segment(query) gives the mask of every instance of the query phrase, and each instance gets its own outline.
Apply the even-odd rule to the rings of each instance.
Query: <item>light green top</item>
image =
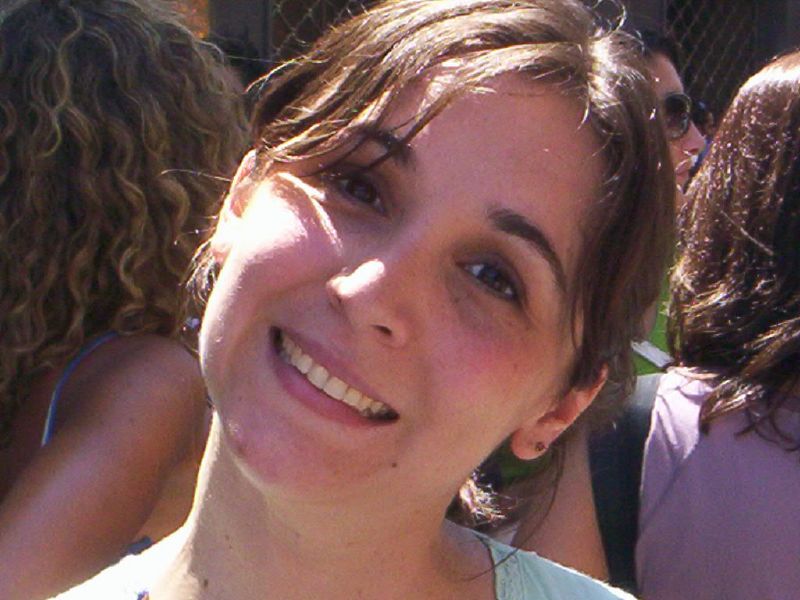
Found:
[[[633,600],[632,596],[582,574],[538,556],[534,553],[516,549],[480,534],[476,534],[490,551],[494,565],[495,591],[497,600]],[[99,598],[106,600],[140,600],[153,582],[160,577],[164,569],[181,546],[180,535],[173,535],[140,555],[128,557],[87,582],[57,597],[58,600],[87,600]]]
[[[495,567],[495,587],[497,600],[633,600],[633,596],[578,572],[541,557],[534,553],[516,549],[497,541],[481,535],[481,539],[490,550]]]

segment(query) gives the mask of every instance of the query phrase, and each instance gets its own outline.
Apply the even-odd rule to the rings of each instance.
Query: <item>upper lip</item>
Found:
[[[325,346],[305,336],[294,330],[279,326],[275,327],[299,345],[302,350],[312,358],[314,362],[326,368],[331,376],[334,376],[373,400],[381,402],[394,411],[394,406],[386,400],[364,380],[351,370],[347,364],[340,358],[346,353],[331,351]]]

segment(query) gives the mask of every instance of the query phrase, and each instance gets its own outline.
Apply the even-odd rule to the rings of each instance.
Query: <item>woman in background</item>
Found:
[[[737,95],[721,124],[707,158],[693,181],[679,217],[678,260],[672,276],[671,340],[676,367],[661,379],[645,450],[636,560],[640,590],[647,599],[688,598],[711,599],[791,598],[800,590],[800,523],[795,515],[800,486],[800,302],[800,52],[777,59],[748,80]]]
[[[705,146],[705,139],[692,119],[692,100],[686,93],[683,82],[678,72],[682,64],[680,49],[672,38],[651,30],[644,30],[640,35],[642,43],[642,49],[648,71],[653,81],[653,87],[659,98],[663,124],[669,143],[670,154],[676,177],[676,183],[680,191],[684,190],[689,179],[691,170]]]
[[[683,203],[683,193],[695,166],[707,143],[692,119],[693,105],[691,98],[686,94],[683,82],[678,72],[683,63],[680,48],[671,37],[651,30],[645,30],[640,33],[641,46],[648,72],[652,78],[654,90],[658,96],[662,123],[669,143],[668,147],[676,181],[675,204],[676,211]],[[665,279],[659,300],[648,313],[643,324],[643,339],[634,344],[637,373],[642,374],[658,372],[669,363],[670,357],[667,351],[666,326],[666,306],[668,295],[668,284]]]
[[[215,176],[230,175],[243,150],[245,137],[238,95],[212,47],[203,46],[159,4],[143,0],[52,1],[17,0],[0,7],[0,467],[0,598],[32,600],[62,590],[117,560],[135,542],[145,544],[175,529],[187,515],[204,437],[204,388],[196,360],[178,338],[188,314],[181,288],[192,258],[218,208],[222,188]]]

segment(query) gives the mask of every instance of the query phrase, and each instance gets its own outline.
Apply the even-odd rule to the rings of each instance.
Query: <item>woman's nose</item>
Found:
[[[345,317],[352,327],[384,344],[394,347],[401,347],[409,341],[412,328],[410,310],[408,303],[408,295],[411,291],[400,275],[389,270],[386,263],[377,258],[372,258],[359,264],[351,270],[345,270],[329,279],[325,286],[331,305]]]
[[[694,123],[690,123],[688,130],[680,140],[682,151],[687,155],[699,155],[705,147],[706,141]]]

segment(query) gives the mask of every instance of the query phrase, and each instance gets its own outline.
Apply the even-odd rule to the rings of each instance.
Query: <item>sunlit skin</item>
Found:
[[[246,159],[226,203],[211,249],[223,266],[206,312],[201,338],[202,367],[217,413],[207,458],[211,493],[191,522],[198,542],[224,533],[244,548],[253,537],[252,523],[280,514],[280,526],[260,528],[257,542],[260,554],[289,543],[297,556],[330,562],[364,560],[377,550],[382,560],[428,579],[443,563],[490,569],[485,553],[476,560],[474,545],[453,545],[453,527],[442,525],[442,516],[455,492],[487,454],[510,435],[513,449],[524,459],[540,454],[539,443],[550,444],[592,400],[599,386],[570,390],[566,380],[575,352],[567,308],[581,240],[580,226],[588,204],[598,199],[603,166],[599,142],[583,120],[582,105],[552,89],[509,74],[493,80],[488,92],[458,98],[399,152],[367,172],[357,171],[385,154],[388,136],[400,137],[441,74],[403,93],[379,128],[370,128],[357,150],[331,168],[344,152],[289,166],[273,166],[264,180],[252,180]],[[370,420],[318,390],[278,355],[276,332],[292,339],[332,374],[393,409],[396,419]],[[249,576],[279,590],[287,576],[272,564]],[[483,593],[491,589],[486,577],[474,581]],[[471,559],[452,561],[454,553],[470,553]],[[381,577],[372,573],[369,585],[382,585]],[[226,513],[224,522],[209,515]]]
[[[669,142],[670,155],[675,169],[677,184],[682,190],[689,179],[690,171],[706,142],[702,135],[693,122],[690,122],[689,128],[683,136]],[[685,93],[683,83],[672,62],[662,54],[655,54],[646,62],[654,82],[654,87],[658,97],[662,99],[672,93]]]

